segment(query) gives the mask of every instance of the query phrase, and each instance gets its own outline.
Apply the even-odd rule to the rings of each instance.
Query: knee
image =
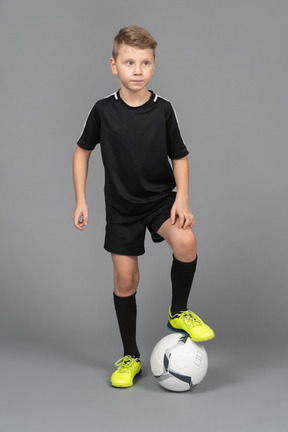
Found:
[[[192,230],[186,231],[186,230],[181,232],[181,236],[179,236],[173,245],[173,252],[175,257],[180,261],[187,262],[191,262],[195,260],[196,259],[197,251],[197,241],[195,235]]]
[[[136,292],[139,280],[139,274],[137,273],[126,272],[120,271],[116,271],[114,275],[114,286],[115,294],[119,296],[129,296],[135,293]]]

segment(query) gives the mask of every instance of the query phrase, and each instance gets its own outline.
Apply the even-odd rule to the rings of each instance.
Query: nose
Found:
[[[135,65],[134,72],[135,75],[141,75],[142,71],[141,70],[141,65],[136,63]]]

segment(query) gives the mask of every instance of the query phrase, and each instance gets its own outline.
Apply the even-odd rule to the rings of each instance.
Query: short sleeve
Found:
[[[166,125],[166,130],[167,152],[170,159],[179,159],[185,157],[189,153],[183,140],[180,132],[178,123],[175,111],[169,102],[165,111]]]
[[[99,112],[97,102],[93,107],[89,113],[86,121],[83,128],[82,133],[77,143],[80,147],[86,150],[93,150],[100,141],[100,134],[101,124]]]

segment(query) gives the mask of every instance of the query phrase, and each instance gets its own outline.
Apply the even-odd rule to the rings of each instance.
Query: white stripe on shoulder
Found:
[[[180,128],[179,122],[178,119],[177,114],[172,104],[171,105],[174,112],[177,123],[179,128]]]
[[[175,110],[173,106],[169,100],[161,96],[157,95],[157,96],[158,97],[154,98],[154,102],[156,102],[156,99],[159,97],[170,103],[171,106],[175,115],[176,120],[178,125],[178,127],[180,127],[179,122],[176,111]]]
[[[80,136],[80,138],[83,133],[87,122],[89,116],[96,103],[94,103],[89,112],[86,119],[84,124],[82,128],[82,131]],[[114,96],[116,100],[118,99],[117,92],[117,91],[113,93],[112,93],[107,96],[106,96],[102,99],[110,98],[108,97]]]
[[[83,126],[82,129],[82,130],[79,138],[79,140],[82,135],[86,126],[89,116],[95,104],[94,102],[94,104],[91,108],[90,111],[89,111]]]
[[[168,102],[171,102],[169,100],[159,95],[155,95],[157,96],[154,98],[154,102],[156,102],[157,98],[159,97],[164,100]]]
[[[108,97],[114,96],[116,100],[118,99],[117,92],[118,91],[114,92],[110,94],[107,96],[103,97],[103,99],[110,98]]]

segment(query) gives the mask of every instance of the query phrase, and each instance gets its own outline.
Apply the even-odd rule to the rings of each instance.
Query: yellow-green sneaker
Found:
[[[205,341],[212,339],[215,335],[212,329],[201,320],[196,314],[189,310],[183,311],[171,316],[171,308],[170,306],[169,311],[168,323],[167,326],[169,330],[179,332],[183,332],[187,333],[190,337],[192,341],[198,342]]]
[[[114,364],[117,366],[117,370],[112,374],[111,379],[111,386],[119,388],[127,388],[133,386],[133,382],[134,378],[140,377],[142,373],[140,359],[132,357],[128,355],[120,359]]]

